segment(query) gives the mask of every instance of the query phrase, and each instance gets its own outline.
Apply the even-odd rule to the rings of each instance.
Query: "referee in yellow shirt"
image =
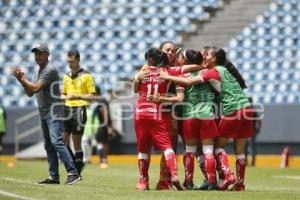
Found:
[[[71,71],[64,75],[62,97],[65,101],[66,118],[64,126],[64,140],[74,160],[75,166],[80,174],[84,166],[83,159],[83,153],[82,149],[81,144],[82,137],[87,119],[86,111],[86,107],[89,103],[89,101],[95,99],[95,86],[92,75],[80,66],[80,55],[77,50],[73,50],[68,52],[68,64]],[[75,156],[73,153],[69,145],[70,137],[71,133],[75,151]]]

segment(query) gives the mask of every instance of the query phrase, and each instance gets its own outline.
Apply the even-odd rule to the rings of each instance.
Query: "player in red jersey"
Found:
[[[172,143],[172,147],[175,153],[176,153],[178,140],[178,134],[182,134],[182,123],[178,120],[173,119],[172,114],[172,105],[170,105],[166,107],[166,115],[169,119],[169,131]],[[156,186],[157,191],[158,190],[168,190],[172,188],[171,175],[168,169],[165,158],[164,156],[161,157],[160,166],[160,175],[159,180]],[[161,43],[159,49],[167,55],[169,64],[168,66],[171,67],[176,66],[177,61],[176,60],[176,46],[173,42],[169,41],[164,41],[166,42]],[[148,72],[146,72],[146,71],[149,65],[145,64],[140,71],[136,77],[141,78],[145,76]],[[175,85],[176,84],[172,83],[169,88],[168,94],[169,93],[175,95],[176,93]],[[177,115],[179,111],[180,113],[180,109],[176,109]],[[181,70],[180,72],[177,73],[181,73]],[[168,108],[169,111],[167,111]]]
[[[205,165],[205,156],[203,153],[202,149],[202,145],[201,142],[198,146],[197,144],[197,160],[200,168],[204,177],[204,179],[199,188],[197,189],[203,190],[207,190],[209,186],[208,181]],[[208,67],[206,65],[208,64],[206,60],[206,59],[209,49],[212,47],[208,46],[204,46],[201,50],[202,58],[203,56],[203,61],[202,65],[205,69],[206,68]],[[218,125],[219,116],[214,116],[217,118],[215,119],[217,124]],[[187,70],[194,70],[191,68],[187,69],[187,68],[182,71],[187,72]],[[217,100],[218,96],[216,93],[215,98],[215,103]],[[217,111],[214,112],[218,113]],[[218,105],[218,104],[219,103],[215,104]],[[217,106],[214,107],[217,108]]]
[[[166,114],[169,118],[169,131],[171,138],[173,151],[176,152],[177,148],[178,139],[178,135],[181,135],[183,141],[183,120],[176,120],[171,116],[175,114],[177,117],[182,115],[182,106],[178,105],[175,108],[175,113],[172,113],[172,106],[170,105],[167,110]],[[176,46],[173,42],[167,41],[160,44],[160,50],[167,54],[170,68],[169,71],[173,75],[177,75],[181,74],[185,66],[174,67],[178,64],[176,57]],[[162,156],[160,164],[160,175],[159,180],[156,186],[156,190],[168,190],[172,188],[171,175],[166,164],[164,156]],[[137,75],[137,78],[142,78],[146,76],[147,72],[148,65],[146,63]],[[172,94],[176,94],[175,85],[176,84],[172,83],[169,89],[168,93]],[[186,71],[191,71],[195,69],[199,69],[199,65],[188,65],[189,67]],[[135,92],[137,92],[137,88],[135,88]]]
[[[168,59],[167,55],[158,49],[152,48],[146,52],[145,57],[147,61],[149,77],[143,80],[137,79],[134,80],[135,89],[138,89],[140,98],[136,102],[135,118],[134,123],[136,132],[138,149],[138,161],[140,176],[139,181],[136,188],[141,191],[149,189],[149,180],[148,171],[150,159],[149,157],[152,144],[157,149],[163,151],[167,165],[172,177],[172,183],[176,188],[178,190],[183,190],[183,187],[179,181],[175,154],[172,148],[172,144],[168,126],[169,126],[169,120],[168,113],[164,113],[166,104],[155,102],[150,102],[156,94],[160,94],[160,96],[166,96],[171,82],[160,79],[159,76],[158,70],[168,65]],[[183,101],[183,91],[181,91],[180,87],[177,87],[177,96],[170,102]]]
[[[218,130],[214,118],[215,118],[214,109],[214,94],[211,87],[208,83],[196,84],[198,85],[189,86],[185,88],[185,94],[182,117],[184,118],[183,123],[185,147],[184,161],[185,173],[185,179],[184,184],[185,188],[189,190],[194,189],[193,179],[194,169],[194,156],[196,153],[196,148],[199,141],[203,143],[205,176],[206,174],[208,178],[208,183],[207,190],[211,190],[216,189],[216,182],[215,167],[216,163],[213,152],[213,143],[215,137],[219,136]],[[187,73],[181,74],[182,77],[195,77],[202,73],[201,69],[202,59],[202,55],[200,52],[193,50],[184,50],[179,54],[178,61],[177,59],[179,65],[183,65],[194,64],[199,66],[198,68]],[[178,67],[176,68],[172,68],[167,70],[169,74],[176,74],[178,68],[183,69]]]
[[[213,48],[208,53],[207,62],[209,59],[210,67],[211,69],[196,77],[190,78],[183,78],[171,76],[163,71],[160,72],[161,76],[160,77],[166,80],[171,80],[182,84],[191,85],[205,82],[209,82],[212,86],[220,95],[220,102],[222,105],[221,114],[222,118],[219,127],[220,136],[217,140],[215,146],[215,155],[219,166],[224,176],[224,181],[218,185],[221,190],[227,190],[229,185],[235,184],[232,190],[239,191],[245,190],[244,180],[246,163],[245,162],[244,146],[247,140],[253,133],[253,113],[248,99],[243,91],[243,89],[247,87],[243,78],[233,64],[226,59],[226,52],[222,49]],[[227,155],[224,148],[230,138],[234,138],[234,148],[236,156],[236,166],[237,182],[234,176],[230,169]]]

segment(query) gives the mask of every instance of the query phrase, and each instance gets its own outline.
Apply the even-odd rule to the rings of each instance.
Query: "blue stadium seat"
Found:
[[[289,103],[300,102],[297,95],[288,95],[286,91],[293,91],[293,94],[299,89],[299,81],[300,75],[298,72],[300,68],[300,62],[298,61],[300,57],[299,45],[300,15],[300,3],[296,0],[280,0],[271,3],[269,9],[263,14],[256,17],[255,21],[251,23],[248,27],[245,27],[241,33],[229,41],[227,46],[229,58],[240,67],[241,71],[249,82],[250,88],[247,93],[252,96],[256,96],[255,100],[264,103]],[[272,94],[282,94],[277,96],[266,96],[266,94],[260,94],[256,92],[265,91]],[[250,71],[255,67],[255,75]],[[251,84],[253,79],[255,79],[255,84]],[[265,84],[266,79],[271,84]]]
[[[164,0],[160,1],[150,0],[145,1],[139,0],[105,0],[101,1],[91,0],[82,1],[78,0],[70,1],[63,0],[49,1],[42,1],[28,0],[24,1],[12,0],[10,1],[1,1],[0,28],[3,20],[5,24],[5,42],[0,42],[1,53],[0,58],[1,67],[16,64],[22,64],[31,75],[36,69],[33,56],[29,53],[32,47],[36,42],[48,42],[51,53],[51,59],[62,73],[67,72],[66,61],[66,52],[72,48],[77,48],[81,52],[82,64],[93,73],[120,72],[112,77],[108,74],[95,80],[99,84],[104,81],[104,88],[111,88],[119,77],[131,77],[134,71],[134,67],[145,63],[144,56],[145,50],[153,46],[158,46],[161,41],[168,40],[179,42],[183,41],[178,32],[196,30],[191,20],[206,20],[209,16],[203,8],[218,8],[222,6],[222,0],[193,0],[189,1],[179,0]],[[15,100],[20,90],[14,88],[5,101],[5,105],[10,105],[10,101],[22,106],[29,104],[36,105],[36,101],[28,99],[19,103]],[[8,84],[16,84],[0,74],[1,88]],[[9,91],[0,90],[5,93]]]

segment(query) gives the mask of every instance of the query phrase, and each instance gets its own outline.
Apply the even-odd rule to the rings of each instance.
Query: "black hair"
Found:
[[[156,48],[152,48],[148,50],[147,51],[145,54],[145,58],[146,60],[150,58],[151,58],[153,62],[153,66],[160,67],[165,67],[169,65],[169,62],[167,54]]]
[[[233,76],[234,76],[237,81],[241,87],[243,89],[247,88],[247,86],[244,79],[238,70],[235,66],[231,61],[227,60],[226,56],[226,52],[223,49],[219,48],[218,48],[215,53],[216,63],[216,65],[221,65],[225,67],[231,74]]]
[[[183,55],[183,57],[187,63],[188,64],[201,64],[203,60],[203,57],[200,51],[190,50],[183,50],[181,54]]]
[[[170,41],[165,41],[161,43],[159,47],[160,50],[162,50],[162,49],[165,44],[171,44],[175,46],[176,48],[176,44],[174,42]]]
[[[70,50],[68,53],[68,57],[75,56],[76,59],[80,60],[80,54],[78,50]]]
[[[101,96],[102,94],[101,90],[99,86],[95,86],[96,94],[97,95]]]
[[[250,95],[248,98],[248,99],[251,105],[253,103],[253,99]]]

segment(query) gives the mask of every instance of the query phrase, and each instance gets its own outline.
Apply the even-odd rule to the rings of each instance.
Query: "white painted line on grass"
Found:
[[[36,199],[29,197],[22,196],[9,192],[1,190],[0,191],[0,195],[2,195],[15,198],[17,199],[26,200],[36,200]]]
[[[273,186],[258,186],[253,185],[248,187],[247,188],[247,189],[252,190],[267,191],[281,191],[279,190],[286,191],[295,191],[299,192],[299,189],[297,188],[293,188],[281,186],[271,187]]]
[[[38,185],[38,184],[33,182],[22,180],[9,177],[0,177],[2,180],[14,182],[19,183],[27,184],[34,185]]]
[[[287,179],[300,180],[300,176],[272,176],[275,178]]]

